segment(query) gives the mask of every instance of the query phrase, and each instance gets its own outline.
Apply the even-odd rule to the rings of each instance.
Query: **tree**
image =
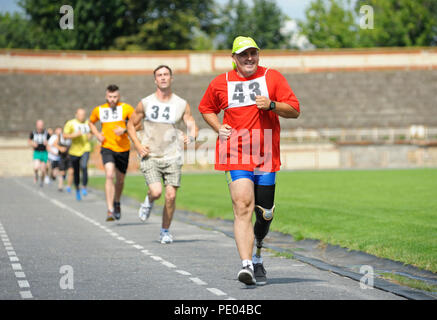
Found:
[[[232,47],[233,41],[236,37],[241,35],[245,36],[249,36],[253,38],[262,49],[275,49],[288,47],[287,39],[280,31],[284,25],[287,18],[273,0],[253,0],[253,7],[248,6],[244,0],[238,0],[237,2],[230,0],[224,7],[221,12],[221,33],[225,39],[219,46],[219,48],[226,49]]]
[[[299,23],[303,34],[307,36],[310,42],[318,48],[349,48],[357,46],[358,36],[356,18],[350,4],[350,0],[346,1],[340,0],[314,0],[306,11],[306,21]]]
[[[215,38],[216,26],[216,16],[214,0],[114,0],[99,1],[77,0],[69,0],[68,4],[74,9],[74,26],[72,30],[60,28],[59,22],[63,16],[59,10],[66,2],[59,0],[20,0],[19,5],[25,10],[25,16],[15,17],[1,16],[0,25],[2,32],[0,39],[2,47],[13,47],[43,49],[73,49],[77,50],[132,49],[160,50],[183,49],[205,49],[212,48],[212,42],[210,38]]]
[[[32,48],[32,37],[29,31],[29,21],[17,13],[11,14],[7,13],[5,14],[0,14],[0,48]]]
[[[361,5],[369,5],[373,8],[374,14],[374,29],[361,29],[359,32],[360,42],[360,46],[367,47],[380,46],[378,47],[391,46],[429,46],[437,44],[437,1],[433,0],[367,0],[357,0],[355,11],[359,12]]]
[[[19,4],[30,18],[30,28],[36,33],[45,35],[36,41],[35,48],[50,49],[66,49],[93,50],[106,49],[110,47],[116,37],[122,35],[124,30],[125,7],[122,0],[107,0],[104,2],[91,2],[84,0],[71,0],[69,2],[74,11],[74,30],[64,30],[60,28],[59,23],[62,16],[60,9],[65,1],[37,0],[21,0]]]
[[[127,6],[127,15],[130,19],[130,27],[131,31],[125,36],[119,37],[114,46],[119,49],[174,50],[193,49],[201,44],[202,49],[206,49],[207,42],[205,38],[205,33],[213,38],[216,31],[215,21],[216,17],[214,0],[150,0],[146,2],[138,0],[126,0]]]

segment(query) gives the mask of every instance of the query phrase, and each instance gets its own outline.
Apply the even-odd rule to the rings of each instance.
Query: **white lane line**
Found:
[[[173,264],[169,262],[164,260],[165,261],[161,261],[162,264],[169,268],[175,268],[177,267]]]
[[[216,288],[207,288],[207,290],[214,294],[218,296],[226,296],[227,294],[220,290]]]
[[[21,264],[17,263],[15,263],[11,264],[11,265],[14,271],[15,270],[22,270],[22,268]]]
[[[126,239],[125,238],[120,236],[121,237],[117,237],[118,240],[125,241]]]
[[[20,294],[23,299],[32,299],[33,297],[31,291],[20,291]]]
[[[150,252],[148,251],[150,250],[144,249],[146,250],[142,250],[141,252],[147,255],[154,255]]]
[[[163,259],[161,257],[157,256],[151,256],[152,259],[156,261],[162,261]]]
[[[199,285],[207,285],[207,283],[200,279],[196,277],[193,277],[189,278],[190,280]]]
[[[28,281],[26,280],[18,280],[18,284],[20,288],[29,288],[30,286]]]
[[[132,244],[130,245],[135,244],[135,242],[130,240],[125,241],[126,244]]]
[[[0,223],[2,232],[1,238],[2,237],[3,244],[8,255],[13,270],[16,278],[21,280],[17,280],[18,285],[20,289],[23,288],[30,288],[30,284],[26,279],[22,266],[19,262],[19,259],[3,227]],[[28,291],[19,291],[20,295],[23,299],[29,299],[33,298],[31,291],[27,290]]]
[[[192,274],[188,272],[183,270],[174,270],[178,273],[186,276],[190,276]]]
[[[144,247],[140,245],[136,244],[132,246],[135,248],[140,250],[145,248]]]

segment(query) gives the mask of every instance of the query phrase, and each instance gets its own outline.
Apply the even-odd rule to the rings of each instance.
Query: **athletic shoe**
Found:
[[[120,203],[118,202],[114,202],[114,216],[116,220],[119,220],[121,217],[121,210]]]
[[[254,272],[249,266],[245,266],[239,271],[238,276],[238,280],[243,283],[247,285],[255,285],[257,282],[255,277]]]
[[[144,222],[145,221],[149,218],[153,207],[153,202],[149,202],[148,196],[147,196],[144,203],[142,203],[139,209],[138,213],[140,220]]]
[[[252,266],[254,266],[254,273],[256,280],[256,284],[259,285],[264,285],[267,283],[266,272],[266,271],[262,263],[256,263]]]
[[[83,188],[81,189],[82,193],[83,196],[87,196],[88,195],[87,188]]]
[[[171,234],[167,231],[168,232],[163,231],[165,232],[161,232],[160,236],[160,240],[161,244],[168,244],[173,242],[173,238]]]
[[[50,178],[49,176],[45,176],[44,181],[45,184],[49,185],[51,183]]]
[[[71,187],[69,186],[66,187],[66,192],[69,193],[71,193]]]
[[[114,221],[115,219],[115,218],[112,212],[110,210],[109,212],[108,210],[107,215],[106,221]]]
[[[76,199],[77,201],[81,201],[82,200],[80,190],[76,190]]]

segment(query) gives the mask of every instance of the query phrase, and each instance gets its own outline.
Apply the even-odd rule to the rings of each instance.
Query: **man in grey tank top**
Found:
[[[183,154],[184,144],[194,143],[198,130],[187,101],[172,93],[171,85],[173,81],[172,68],[161,64],[154,71],[154,79],[156,86],[156,91],[139,102],[127,125],[128,133],[138,153],[140,160],[140,170],[144,175],[148,189],[147,195],[139,210],[139,217],[143,222],[149,218],[155,200],[159,199],[162,193],[162,180],[165,187],[165,204],[163,210],[160,238],[161,243],[171,243],[173,239],[169,231],[175,208],[176,191],[180,186],[181,169],[183,161]],[[182,121],[186,124],[188,135],[184,134],[176,127]],[[140,139],[137,135],[136,130],[140,124],[143,120],[143,131]]]

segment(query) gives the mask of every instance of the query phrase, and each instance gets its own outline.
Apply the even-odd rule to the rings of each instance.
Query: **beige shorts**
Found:
[[[146,181],[147,186],[154,183],[163,181],[165,186],[170,185],[176,187],[180,186],[181,175],[181,171],[182,165],[176,160],[169,160],[154,158],[146,158],[141,160],[140,169],[144,176]]]

